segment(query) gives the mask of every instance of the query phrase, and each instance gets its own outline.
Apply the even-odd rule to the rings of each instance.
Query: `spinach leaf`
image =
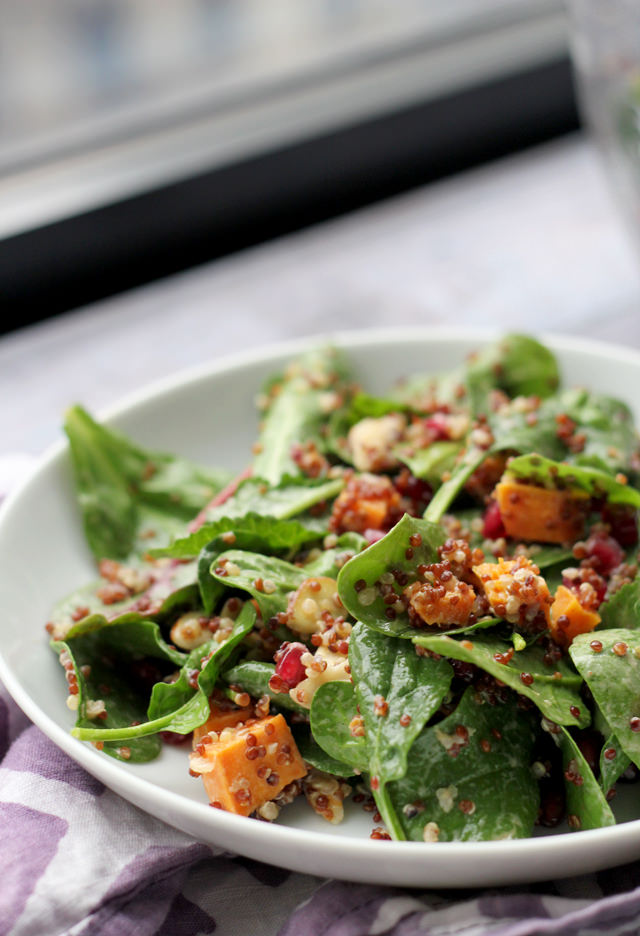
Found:
[[[71,733],[81,740],[114,740],[127,741],[167,730],[186,735],[207,720],[210,711],[209,698],[217,682],[221,668],[235,648],[252,629],[255,623],[256,611],[248,601],[235,622],[231,635],[220,644],[212,640],[191,652],[183,665],[177,680],[172,683],[159,682],[154,685],[147,713],[148,720],[129,727],[115,728],[103,730],[85,727],[78,727]]]
[[[356,775],[355,770],[348,765],[332,757],[318,745],[310,732],[309,726],[305,724],[294,724],[292,728],[292,733],[300,754],[307,763],[320,770],[338,777],[348,777]]]
[[[269,686],[269,680],[275,671],[275,664],[267,662],[246,660],[223,672],[222,679],[230,686],[238,686],[255,698],[259,698],[264,695],[268,696],[272,703],[278,707],[286,709],[307,716],[309,711],[300,705],[286,693],[274,693]]]
[[[252,595],[257,602],[263,619],[265,623],[277,614],[286,610],[290,592],[296,590],[309,575],[302,569],[276,557],[262,555],[258,553],[229,550],[216,559],[210,571],[212,578],[225,586],[239,589]],[[267,587],[260,585],[261,581],[267,583]]]
[[[594,497],[605,497],[611,504],[627,504],[640,508],[640,492],[627,484],[622,484],[607,472],[598,469],[559,462],[546,458],[538,454],[530,454],[512,458],[509,463],[508,473],[521,480],[530,480],[551,487],[564,487],[585,492]]]
[[[352,631],[349,646],[349,657],[358,708],[364,721],[368,766],[374,798],[385,823],[394,839],[404,838],[402,827],[390,802],[386,787],[390,781],[400,779],[406,772],[408,751],[426,723],[440,706],[449,689],[453,674],[451,666],[444,661],[418,656],[413,646],[406,641],[386,637],[360,623]]]
[[[403,587],[396,582],[399,576],[405,585],[417,577],[417,567],[421,564],[428,564],[438,561],[437,548],[445,542],[445,534],[441,528],[432,523],[405,515],[383,538],[346,563],[338,577],[338,592],[345,607],[355,618],[376,629],[391,636],[408,637],[415,633],[406,612],[398,613],[385,604],[377,586],[384,575],[394,582],[394,572],[398,572],[394,586],[400,596]],[[411,537],[420,538],[420,544],[413,546],[410,542]],[[390,614],[395,614],[395,619],[390,618]]]
[[[153,557],[194,558],[213,542],[223,542],[225,550],[230,545],[236,545],[237,537],[256,543],[255,549],[271,554],[282,552],[296,552],[303,546],[318,539],[318,535],[295,520],[289,519],[279,519],[272,515],[267,516],[250,511],[240,517],[225,516],[215,521],[207,522],[195,532],[176,540],[168,546],[151,551]],[[252,548],[243,545],[238,548]]]
[[[465,383],[466,369],[461,365],[451,371],[432,375],[417,374],[402,379],[387,395],[387,399],[398,404],[403,405],[416,412],[425,414],[429,414],[447,407],[450,411],[466,408],[467,389]]]
[[[352,683],[343,681],[335,681],[322,684],[314,694],[311,702],[310,721],[312,735],[321,748],[333,758],[353,768],[358,773],[367,772],[369,761],[364,737],[354,737],[349,729],[350,724],[358,715],[355,693]]]
[[[599,653],[592,648],[593,634],[579,634],[569,646],[569,652],[577,669],[587,684],[596,702],[623,749],[636,765],[640,766],[640,731],[634,729],[636,725],[640,729],[640,636],[637,631],[619,628],[598,632],[598,640],[603,646]]]
[[[617,781],[631,764],[631,760],[624,752],[615,734],[611,734],[605,741],[602,748],[600,758],[600,786],[602,791],[606,796],[609,791],[613,789]]]
[[[346,532],[339,536],[335,546],[325,550],[318,556],[304,563],[302,567],[308,577],[315,576],[325,576],[333,578],[337,578],[342,567],[354,556],[369,546],[366,539],[356,532]]]
[[[345,361],[335,348],[320,348],[308,353],[292,364],[281,378],[271,381],[267,391],[267,406],[258,442],[260,450],[253,462],[253,473],[276,486],[286,475],[297,476],[301,473],[291,454],[293,445],[313,441],[321,451],[324,447],[322,431],[327,419],[328,412],[340,405],[341,399],[347,392]]]
[[[96,635],[97,640],[91,640],[99,652],[115,653],[119,658],[141,659],[147,657],[169,661],[180,667],[185,661],[187,654],[166,643],[163,638],[158,624],[150,620],[143,619],[136,613],[120,615],[115,621],[108,621],[103,617],[96,615],[90,616],[69,630],[65,639],[67,643],[75,646],[77,642],[90,635]]]
[[[67,642],[57,641],[52,645],[58,654],[65,652],[73,665],[78,687],[78,714],[73,734],[80,730],[87,730],[93,733],[92,740],[103,742],[103,731],[125,729],[143,719],[147,703],[144,693],[135,689],[131,681],[123,671],[121,662],[109,659],[97,644],[95,634],[86,639]],[[157,757],[161,749],[160,738],[134,738],[125,746],[113,741],[104,741],[101,748],[107,754],[119,760],[141,763],[147,762]],[[91,717],[91,708],[104,702],[105,717]]]
[[[563,660],[556,661],[552,668],[544,663],[545,650],[535,643],[515,652],[507,664],[496,661],[496,657],[513,649],[513,644],[491,634],[476,633],[472,641],[467,639],[457,640],[449,636],[431,635],[413,636],[414,643],[442,656],[474,664],[519,693],[532,700],[545,717],[561,725],[576,725],[583,728],[590,723],[590,715],[580,696],[582,678]],[[523,683],[522,675],[533,677],[529,685],[528,677]]]
[[[54,639],[63,639],[78,626],[97,628],[110,624],[149,620],[164,621],[175,609],[196,607],[198,598],[195,577],[196,563],[182,563],[173,562],[157,566],[138,564],[132,567],[150,573],[150,584],[145,590],[115,603],[106,604],[100,596],[100,591],[107,583],[105,579],[98,580],[76,590],[59,602],[53,610],[50,619]],[[144,612],[137,611],[138,607],[144,607]]]
[[[471,476],[482,464],[492,451],[473,446],[471,446],[460,455],[456,466],[449,479],[445,481],[437,491],[427,507],[424,516],[424,520],[437,524],[448,510]]]
[[[453,471],[456,465],[456,459],[463,447],[463,443],[459,441],[435,441],[426,447],[416,450],[414,446],[404,443],[394,448],[394,455],[407,466],[414,476],[439,486],[442,482],[442,477],[444,473]]]
[[[562,751],[566,796],[566,808],[570,828],[583,830],[599,828],[616,824],[615,818],[600,786],[576,742],[568,731],[562,728],[559,734],[553,734],[554,739]]]
[[[96,558],[124,558],[133,553],[142,553],[149,547],[148,538],[139,537],[147,531],[149,523],[165,522],[169,530],[178,531],[180,521],[190,520],[231,477],[226,473],[203,468],[176,456],[145,451],[120,434],[96,423],[88,413],[78,405],[68,411],[65,422],[65,430],[69,439],[79,503],[82,511],[87,541]]]
[[[472,356],[467,368],[466,381],[471,408],[474,415],[489,413],[488,396],[492,389],[500,389],[510,397],[529,396],[548,397],[556,391],[559,384],[559,371],[553,352],[528,335],[511,334],[484,348]]]
[[[535,735],[533,719],[518,708],[515,698],[494,706],[484,702],[470,687],[465,692],[456,710],[441,722],[426,728],[416,740],[409,753],[407,771],[402,779],[388,784],[389,795],[406,837],[416,841],[467,841],[524,837],[531,834],[538,807],[538,788],[529,765]]]
[[[588,465],[608,471],[613,474],[621,471],[631,475],[637,475],[636,470],[632,467],[638,452],[638,437],[632,413],[627,405],[616,399],[578,389],[565,391],[558,399],[558,408],[574,420],[585,438],[584,449],[572,458],[577,464]]]
[[[240,483],[235,493],[222,504],[209,508],[206,512],[207,521],[194,533],[184,539],[179,548],[190,554],[195,554],[217,534],[216,522],[225,519],[240,519],[251,513],[278,519],[288,519],[295,516],[319,536],[328,531],[316,523],[306,523],[305,512],[335,498],[343,488],[345,483],[343,479],[309,479],[286,476],[276,486],[270,486],[266,481],[256,477],[247,478]]]
[[[609,598],[600,605],[598,612],[601,617],[601,622],[598,626],[598,631],[605,629],[620,628],[634,631],[640,629],[640,578],[635,578],[634,580],[624,585]]]

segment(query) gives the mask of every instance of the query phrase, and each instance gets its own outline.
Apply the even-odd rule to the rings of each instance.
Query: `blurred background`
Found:
[[[578,119],[570,66],[566,9],[558,0],[197,0],[0,0],[0,289],[4,330],[110,295],[577,129]]]

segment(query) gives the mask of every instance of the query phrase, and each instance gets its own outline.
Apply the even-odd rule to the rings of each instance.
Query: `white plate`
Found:
[[[73,717],[67,708],[64,675],[48,645],[43,626],[56,599],[95,576],[74,503],[67,449],[62,442],[45,456],[33,473],[0,509],[0,677],[23,710],[60,748],[116,792],[153,815],[202,840],[263,861],[304,872],[379,884],[442,887],[498,885],[585,873],[640,857],[640,821],[633,819],[615,827],[591,831],[538,836],[531,839],[482,843],[396,843],[370,840],[371,816],[352,803],[344,824],[334,829],[302,803],[294,803],[274,826],[209,808],[201,783],[187,775],[187,749],[166,747],[158,760],[146,765],[124,765],[69,736]],[[247,462],[257,429],[253,400],[264,379],[309,343],[297,342],[243,355],[171,378],[140,393],[106,414],[113,424],[151,448],[177,451],[195,459],[240,470]],[[367,389],[382,393],[393,380],[410,373],[447,370],[486,339],[486,335],[413,329],[324,336],[346,348],[357,375]],[[583,385],[624,398],[640,413],[640,355],[628,350],[570,339],[548,338],[548,342],[558,353],[566,385]],[[640,815],[640,807],[628,813],[620,819]]]

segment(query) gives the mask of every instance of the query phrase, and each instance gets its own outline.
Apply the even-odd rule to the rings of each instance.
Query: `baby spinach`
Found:
[[[137,613],[120,615],[115,621],[108,621],[103,617],[96,615],[90,616],[69,630],[65,638],[68,644],[73,645],[92,634],[92,642],[98,652],[113,652],[120,658],[141,659],[147,657],[169,661],[180,667],[185,661],[187,654],[166,643],[162,636],[159,625],[153,621],[144,619]]]
[[[538,786],[529,767],[535,734],[534,720],[519,708],[514,697],[503,703],[491,706],[469,688],[465,692],[453,713],[434,725],[426,728],[414,743],[409,753],[406,775],[388,786],[389,795],[405,836],[416,841],[465,841],[524,837],[531,834],[538,807]]]
[[[530,454],[512,458],[509,463],[508,473],[520,480],[528,480],[551,487],[565,487],[569,490],[577,490],[598,498],[605,497],[611,504],[624,504],[640,507],[640,492],[627,484],[621,483],[607,472],[596,468],[586,467],[555,461],[538,454]]]
[[[383,538],[346,563],[338,577],[338,591],[345,608],[358,620],[382,632],[393,636],[408,637],[415,633],[415,628],[411,627],[407,613],[398,613],[394,620],[390,620],[388,609],[376,587],[382,576],[387,576],[394,582],[394,572],[406,576],[406,583],[416,579],[418,565],[438,562],[438,547],[444,543],[446,537],[442,529],[435,524],[405,515]],[[420,544],[412,546],[409,540],[411,536],[420,538]],[[395,588],[398,594],[402,594],[402,586],[398,585],[396,580]]]
[[[315,740],[325,752],[338,761],[352,767],[358,774],[368,771],[369,761],[366,744],[364,737],[352,735],[349,725],[358,716],[357,705],[353,684],[345,681],[332,681],[321,685],[313,695],[310,713],[310,722],[312,734]]]
[[[337,539],[335,546],[323,550],[321,554],[305,561],[302,567],[308,576],[325,576],[333,578],[337,578],[342,567],[353,557],[368,547],[367,540],[358,533],[350,531],[340,535]]]
[[[474,415],[482,414],[488,415],[490,411],[488,396],[493,389],[500,389],[510,397],[523,396],[537,396],[544,399],[556,391],[559,383],[559,371],[555,357],[550,350],[530,336],[511,333],[495,343],[489,345],[471,357],[467,367],[466,382],[471,408]]]
[[[605,629],[620,628],[634,631],[640,629],[640,578],[635,578],[634,580],[624,585],[608,599],[600,605],[598,611],[601,617],[601,622],[598,626],[598,631]]]
[[[566,797],[566,810],[570,828],[586,830],[615,825],[616,821],[603,792],[585,758],[575,740],[565,728],[561,728],[560,733],[552,735],[562,752]]]
[[[149,522],[166,522],[170,530],[178,531],[178,521],[187,521],[197,513],[229,479],[229,473],[203,468],[176,456],[145,451],[119,433],[100,425],[81,407],[75,405],[67,413],[64,427],[69,439],[79,503],[82,511],[87,541],[95,557],[123,559],[133,552],[144,552],[149,543],[138,535],[146,532]]]
[[[216,522],[222,519],[239,519],[251,513],[278,519],[296,517],[319,536],[327,532],[326,528],[319,528],[317,523],[306,523],[305,513],[311,508],[316,509],[339,494],[345,483],[342,478],[322,479],[310,479],[286,476],[276,486],[270,486],[267,481],[257,477],[248,478],[241,482],[234,494],[222,503],[206,510],[206,522],[195,533],[185,537],[179,548],[195,554],[217,534]]]
[[[514,652],[508,663],[497,662],[502,656],[513,650],[513,644],[489,633],[475,633],[472,640],[467,639],[459,640],[449,636],[431,635],[420,635],[412,637],[415,644],[446,657],[474,664],[520,694],[532,700],[545,717],[559,724],[584,727],[590,723],[589,711],[579,695],[583,679],[563,660],[557,660],[551,668],[544,662],[545,650],[536,643]]]
[[[598,641],[603,646],[599,652],[592,646],[593,634],[580,634],[570,643],[569,652],[577,669],[589,688],[596,702],[623,749],[636,765],[640,766],[640,731],[636,727],[640,728],[640,636],[637,630],[619,628],[598,631]]]
[[[265,695],[278,707],[292,711],[307,716],[308,710],[292,699],[288,693],[276,693],[269,687],[269,680],[275,671],[274,663],[250,660],[245,660],[222,673],[222,678],[228,686],[237,686],[247,692],[255,699]]]
[[[336,776],[345,778],[356,775],[355,769],[331,756],[316,742],[312,735],[308,724],[294,724],[292,728],[292,733],[300,754],[306,762],[317,769]]]
[[[418,656],[410,643],[385,636],[359,623],[352,631],[349,647],[349,662],[353,677],[357,706],[364,722],[368,766],[374,798],[387,827],[395,839],[404,837],[401,824],[395,814],[386,789],[388,782],[404,777],[407,767],[407,756],[412,745],[426,723],[440,706],[449,689],[454,672],[446,661]]]
[[[441,486],[443,474],[453,471],[456,464],[456,459],[463,447],[464,443],[460,441],[435,441],[424,448],[418,449],[408,443],[404,443],[394,448],[394,455],[407,466],[414,476],[427,481],[436,486]]]
[[[257,544],[253,548],[271,554],[296,552],[305,545],[318,539],[318,535],[293,519],[282,519],[250,511],[242,516],[225,516],[215,521],[210,521],[191,534],[176,540],[166,547],[152,550],[151,555],[155,557],[196,558],[202,550],[214,543],[224,543],[225,550],[231,544],[235,545],[238,537],[247,542]],[[238,548],[251,548],[253,547],[243,545]]]
[[[225,586],[248,592],[257,601],[263,620],[267,621],[277,614],[286,610],[290,592],[296,590],[309,575],[302,569],[279,558],[238,550],[228,550],[215,560],[210,571],[214,580]],[[268,582],[266,589],[261,583]]]
[[[53,610],[50,619],[54,639],[62,639],[80,623],[92,627],[101,627],[108,623],[121,623],[133,620],[156,620],[161,623],[174,609],[196,607],[198,598],[195,580],[195,563],[170,563],[159,568],[137,564],[133,567],[142,570],[148,568],[152,578],[149,586],[141,592],[114,603],[106,604],[99,595],[100,589],[108,583],[103,579],[93,582],[76,590],[59,602]],[[144,598],[147,609],[142,613],[134,610]]]
[[[212,640],[191,652],[182,667],[178,678],[172,683],[159,682],[154,685],[145,721],[128,727],[101,729],[82,727],[75,728],[71,734],[82,740],[128,741],[135,738],[141,738],[164,730],[187,734],[207,720],[210,711],[209,698],[217,682],[221,668],[235,648],[254,627],[256,616],[255,608],[247,601],[234,624],[232,632],[222,644]]]
[[[326,347],[314,350],[296,360],[279,379],[271,381],[267,389],[267,405],[258,442],[259,452],[253,461],[253,473],[275,486],[287,475],[297,476],[301,474],[301,470],[292,457],[292,447],[296,444],[314,442],[321,451],[324,447],[322,432],[329,412],[339,404],[338,396],[343,397],[348,391],[345,362],[337,348]]]
[[[631,760],[626,754],[622,748],[615,734],[611,734],[606,739],[602,747],[600,758],[600,786],[602,791],[606,796],[609,791],[614,788],[615,784],[618,780],[631,764]]]

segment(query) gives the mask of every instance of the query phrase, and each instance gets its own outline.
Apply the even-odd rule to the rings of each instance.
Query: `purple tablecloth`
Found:
[[[527,887],[460,892],[409,891],[330,881],[290,872],[210,849],[151,817],[114,794],[67,757],[31,723],[0,686],[0,936],[198,936],[215,932],[221,936],[431,936],[533,936],[537,934],[614,934],[622,936],[640,933],[640,862],[593,875]],[[0,476],[6,490],[13,474],[7,461]],[[13,467],[25,468],[18,458]]]

